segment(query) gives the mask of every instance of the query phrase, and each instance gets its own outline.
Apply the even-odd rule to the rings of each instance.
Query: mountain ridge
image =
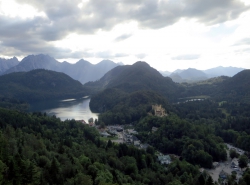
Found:
[[[219,67],[212,68],[205,70],[199,70],[194,68],[182,69],[178,69],[174,71],[168,75],[166,75],[167,73],[161,71],[161,74],[164,76],[168,76],[173,79],[172,80],[176,82],[181,83],[185,82],[192,83],[200,81],[207,80],[207,79],[222,76],[227,76],[231,77],[233,76],[244,69],[245,68],[231,67],[233,66],[228,67],[218,66]]]
[[[78,80],[83,84],[90,81],[95,81],[99,79],[107,72],[111,69],[119,65],[109,60],[104,60],[97,64],[92,64],[89,62],[85,60],[81,59],[77,62],[75,64],[71,64],[65,61],[61,63],[56,60],[48,55],[40,54],[38,55],[30,55],[26,57],[20,62],[17,65],[10,68],[4,72],[2,73],[4,74],[8,74],[13,72],[30,71],[36,69],[46,69],[64,73],[76,80]]]
[[[17,66],[19,62],[17,58],[15,57],[9,59],[1,58],[0,59],[0,74],[4,73],[4,72],[12,67],[16,66],[16,64]]]

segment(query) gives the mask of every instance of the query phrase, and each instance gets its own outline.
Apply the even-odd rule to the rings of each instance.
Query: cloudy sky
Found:
[[[183,69],[189,68],[206,69],[218,66],[230,66],[250,68],[250,0],[42,0],[0,0],[0,57],[7,58],[15,56],[20,59],[31,54],[48,54],[59,61],[66,61],[74,63],[81,59],[85,59],[92,63],[97,63],[104,59],[109,59],[115,62],[122,62],[126,64],[132,64],[137,61],[145,61],[158,70],[165,70],[172,71],[178,68]]]

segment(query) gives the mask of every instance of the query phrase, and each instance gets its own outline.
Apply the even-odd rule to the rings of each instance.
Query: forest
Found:
[[[245,71],[231,78],[216,79],[202,83],[190,84],[176,84],[168,78],[163,77],[155,70],[143,62],[139,62],[131,67],[119,67],[109,72],[99,81],[88,83],[84,86],[62,74],[44,70],[35,70],[28,73],[16,73],[3,76],[0,80],[0,84],[7,87],[0,90],[0,110],[0,184],[28,185],[39,184],[50,185],[55,184],[76,185],[80,184],[89,185],[181,185],[205,185],[216,184],[206,171],[200,172],[201,168],[209,169],[213,168],[213,162],[221,162],[227,159],[226,147],[225,143],[229,143],[246,151],[239,159],[248,160],[250,151],[249,98],[249,91],[248,80],[249,71]],[[102,127],[109,125],[132,125],[138,132],[137,136],[142,142],[151,145],[145,151],[131,145],[114,143],[110,140],[104,141],[96,129],[85,125],[75,120],[62,121],[55,116],[48,116],[44,113],[37,112],[31,113],[26,112],[28,104],[23,101],[35,101],[44,99],[63,98],[73,96],[80,97],[89,93],[91,97],[90,107],[93,111],[101,113],[96,123]],[[237,183],[235,174],[228,174],[227,183],[231,185],[250,185],[250,170],[246,169]],[[172,162],[168,165],[161,165],[156,157],[158,152],[171,155]],[[160,105],[166,110],[166,115],[162,117],[155,116],[151,107],[156,104]],[[192,99],[198,95],[204,97],[197,102]],[[178,101],[189,97],[193,101]],[[230,151],[230,155],[238,157],[238,154]],[[6,86],[8,79],[12,82]],[[154,126],[156,131],[151,130]],[[240,91],[233,89],[237,87]]]
[[[103,185],[162,184],[179,185],[183,184],[188,185],[215,184],[207,173],[200,173],[199,167],[212,168],[212,161],[222,161],[226,159],[226,155],[224,142],[228,142],[233,143],[249,152],[249,145],[250,141],[249,128],[245,123],[244,116],[247,112],[243,112],[239,116],[226,116],[222,112],[221,107],[229,112],[239,111],[237,107],[225,102],[214,111],[216,104],[210,100],[185,103],[171,107],[169,111],[169,115],[165,117],[157,117],[153,115],[147,115],[140,119],[135,125],[136,130],[139,132],[138,136],[142,141],[147,142],[152,146],[145,150],[141,150],[125,144],[116,144],[110,141],[106,142],[101,139],[99,134],[96,129],[82,124],[74,120],[67,120],[63,122],[54,116],[50,117],[43,113],[26,113],[15,110],[0,108],[0,183],[5,184],[77,184]],[[161,165],[157,159],[156,150],[166,153],[175,154],[180,156],[180,158],[172,158],[173,162],[166,167]],[[248,184],[250,175],[250,170],[246,170],[242,178],[238,184],[243,185]],[[199,102],[201,106],[206,107],[207,112],[199,114],[200,107],[194,105]],[[233,173],[228,180],[231,184],[235,184]],[[151,131],[152,127],[159,128],[155,133]],[[183,118],[183,112],[190,116]],[[192,116],[196,112],[198,117]]]
[[[172,185],[187,184],[195,184],[199,185],[204,180],[207,174],[200,174],[198,166],[191,165],[183,160],[176,159],[167,169],[158,162],[154,153],[154,149],[150,148],[146,151],[124,144],[115,144],[110,141],[106,142],[100,140],[100,137],[95,128],[91,128],[73,120],[62,121],[54,116],[49,118],[46,114],[38,113],[31,114],[0,108],[0,125],[1,129],[0,136],[0,180],[1,184],[63,184],[70,185],[76,184],[93,185],[144,184],[168,184]]]

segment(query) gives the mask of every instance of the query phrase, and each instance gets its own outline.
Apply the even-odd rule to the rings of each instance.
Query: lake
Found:
[[[84,120],[87,122],[89,118],[98,119],[98,113],[92,113],[89,107],[90,98],[84,97],[86,98],[76,99],[67,99],[63,100],[47,101],[39,102],[31,104],[30,107],[29,111],[32,112],[45,112],[50,116],[54,115],[59,118],[63,121],[67,119]]]

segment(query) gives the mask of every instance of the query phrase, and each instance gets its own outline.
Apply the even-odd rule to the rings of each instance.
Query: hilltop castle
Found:
[[[163,116],[167,116],[167,115],[164,108],[163,109],[162,105],[159,105],[155,104],[157,105],[152,105],[152,110],[154,111],[154,115],[156,116],[163,117]]]

